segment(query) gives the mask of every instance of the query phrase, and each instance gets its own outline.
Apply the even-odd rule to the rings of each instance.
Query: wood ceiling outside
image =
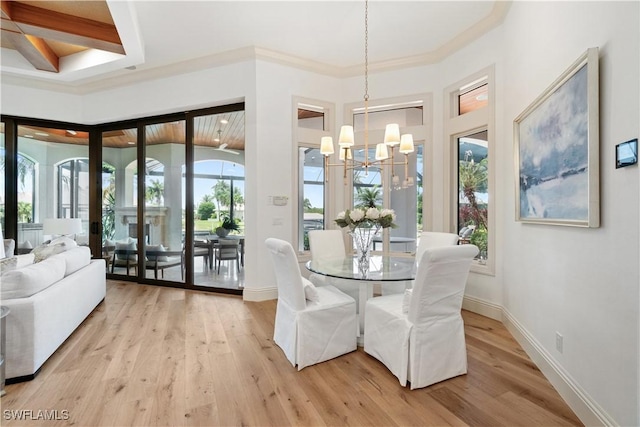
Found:
[[[102,1],[10,1],[1,0],[1,11],[2,47],[16,50],[28,60],[36,69],[51,72],[59,72],[60,58],[92,48],[120,54],[126,54],[106,2]]]
[[[461,115],[478,109],[484,107],[488,104],[488,83],[478,87],[467,92],[463,93],[459,95],[459,114]]]
[[[220,144],[227,143],[226,149],[243,151],[245,143],[244,123],[245,111],[236,111],[227,113],[197,117],[194,121],[194,144],[198,146],[217,148]],[[71,129],[56,129],[22,125],[17,128],[20,137],[49,142],[80,145],[88,145],[88,133]],[[171,143],[184,144],[185,140],[185,121],[180,121],[148,125],[145,130],[146,144],[150,145],[167,144]],[[103,147],[122,148],[129,148],[137,142],[137,128],[128,129],[108,131],[103,134]],[[216,141],[219,135],[221,141]],[[228,123],[221,123],[224,119]]]

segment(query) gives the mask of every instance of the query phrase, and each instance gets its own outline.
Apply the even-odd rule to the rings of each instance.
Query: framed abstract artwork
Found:
[[[529,106],[514,121],[516,188],[516,220],[521,222],[586,227],[599,227],[600,220],[599,193],[599,85],[598,48],[590,48]]]

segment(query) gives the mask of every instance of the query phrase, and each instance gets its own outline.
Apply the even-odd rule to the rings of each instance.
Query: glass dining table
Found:
[[[357,256],[351,256],[336,258],[326,258],[308,261],[305,266],[310,272],[342,280],[346,283],[351,283],[358,287],[358,308],[360,331],[359,344],[361,344],[364,334],[364,317],[366,301],[374,296],[374,284],[411,281],[415,279],[416,269],[414,257],[402,256],[375,255],[370,258],[368,272],[362,272],[358,265]]]

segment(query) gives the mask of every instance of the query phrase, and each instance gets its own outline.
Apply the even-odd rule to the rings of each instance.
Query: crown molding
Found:
[[[7,71],[2,71],[2,83],[80,95],[111,89],[194,72],[243,62],[261,60],[336,78],[356,77],[362,74],[364,63],[344,68],[256,46],[250,46],[220,53],[146,69],[141,65],[135,70],[117,70],[118,75],[105,78],[93,77],[73,82],[50,81],[34,77],[27,77]],[[369,73],[383,72],[436,64],[468,45],[503,22],[510,8],[512,1],[496,1],[492,10],[487,16],[465,31],[450,40],[436,50],[419,55],[393,59],[369,64]]]

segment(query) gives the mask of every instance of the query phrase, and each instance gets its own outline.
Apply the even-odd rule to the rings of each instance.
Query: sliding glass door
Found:
[[[16,240],[19,254],[61,235],[71,235],[79,244],[91,247],[93,257],[106,259],[108,277],[137,282],[241,294],[244,284],[244,214],[245,198],[244,149],[244,103],[94,126],[2,116],[0,132],[0,156],[2,172],[0,187],[0,224],[4,236]],[[74,218],[79,227],[72,232],[46,227],[60,218]],[[222,250],[221,244],[235,242],[235,251]]]
[[[244,147],[244,111],[224,111],[194,117],[193,160],[193,234],[194,250],[193,279],[196,286],[235,290],[239,292],[244,286],[244,212],[245,198]]]

